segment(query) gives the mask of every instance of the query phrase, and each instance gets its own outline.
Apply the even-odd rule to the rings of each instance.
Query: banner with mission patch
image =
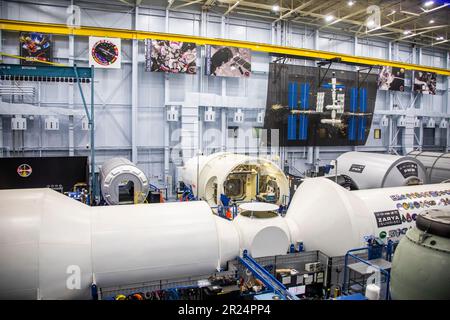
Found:
[[[38,61],[52,62],[53,58],[53,49],[52,36],[47,34],[37,33],[21,32],[19,37],[20,47],[20,56],[29,59],[25,60],[21,59],[21,65],[44,65]]]
[[[89,37],[89,65],[98,68],[114,68],[118,69],[121,68],[121,38],[111,38],[93,37]]]

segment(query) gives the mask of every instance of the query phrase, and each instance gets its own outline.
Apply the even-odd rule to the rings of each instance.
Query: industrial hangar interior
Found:
[[[442,1],[186,0],[46,0],[0,0],[0,299],[61,300],[71,299],[102,300],[403,300],[450,299],[450,156],[449,39],[450,3]]]

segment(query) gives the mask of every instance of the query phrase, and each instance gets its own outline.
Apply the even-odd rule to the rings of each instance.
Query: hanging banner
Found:
[[[208,45],[206,48],[206,63],[205,74],[212,76],[235,77],[250,77],[251,73],[251,49],[233,47]]]
[[[29,59],[25,60],[21,59],[21,65],[44,65],[43,63],[39,63],[39,61],[52,62],[53,58],[53,48],[52,37],[51,35],[38,33],[21,32],[19,37],[20,47],[20,56]]]
[[[175,73],[196,74],[197,45],[195,43],[185,42],[180,42],[170,41],[145,39],[145,71]]]
[[[426,94],[435,95],[436,93],[436,87],[437,77],[436,73],[425,72],[419,71],[414,71],[414,91],[419,93]]]
[[[378,81],[378,90],[404,91],[405,85],[405,70],[402,68],[393,67],[389,66],[383,66],[379,74]]]
[[[97,68],[121,68],[121,38],[111,38],[93,37],[89,37],[89,66],[93,66]]]

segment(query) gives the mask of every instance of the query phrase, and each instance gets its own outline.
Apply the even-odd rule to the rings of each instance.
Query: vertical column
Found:
[[[443,111],[447,116],[450,115],[450,96],[449,92],[450,88],[450,83],[448,75],[445,79],[445,92],[444,96],[445,102],[445,109],[443,106]],[[450,123],[449,123],[446,130],[446,149],[445,151],[449,152],[450,150]],[[448,50],[445,54],[445,61],[446,61],[445,65],[448,70],[450,67],[450,53]],[[448,117],[447,120],[450,120]]]
[[[132,68],[131,99],[131,160],[134,164],[138,162],[137,141],[137,135],[138,113],[138,39],[132,39]],[[139,8],[136,4],[134,11],[134,29],[138,31]]]
[[[163,107],[164,135],[164,180],[167,185],[170,175],[170,126],[167,120],[167,106],[169,99],[169,80],[168,75],[166,72],[164,75],[164,103]],[[165,10],[165,32],[167,33],[169,30],[169,10]],[[167,186],[170,193],[171,193],[172,189]]]
[[[2,122],[3,120],[1,114],[0,117],[0,157],[3,157],[3,127]],[[2,39],[3,41],[2,35],[2,31],[0,28],[0,53],[2,50]]]
[[[69,156],[74,156],[74,116],[70,114],[69,118],[68,141]],[[74,41],[74,35],[69,35],[69,65],[72,66],[74,65],[75,56]],[[74,108],[74,83],[68,83],[68,104],[69,109],[73,110]]]
[[[221,117],[221,127],[222,133],[221,131],[222,137],[221,141],[222,143],[222,151],[226,151],[227,149],[227,140],[228,136],[227,127],[227,119],[228,109],[223,105],[222,104]],[[221,83],[221,92],[222,102],[226,101],[225,100],[226,94],[226,78],[222,76]],[[226,29],[226,17],[222,16],[221,19],[221,38],[225,38],[227,36]]]

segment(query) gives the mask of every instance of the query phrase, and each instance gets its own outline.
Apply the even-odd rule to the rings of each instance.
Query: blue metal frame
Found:
[[[22,77],[26,77],[57,78],[71,78],[75,80],[79,78],[84,79],[92,79],[93,75],[92,71],[90,67],[78,67],[76,72],[73,67],[69,66],[68,67],[46,66],[41,66],[10,64],[0,64],[0,76]],[[28,80],[33,81],[40,81],[38,80],[30,79]]]
[[[390,295],[389,291],[390,279],[390,272],[386,271],[385,269],[381,268],[378,266],[371,263],[370,264],[370,260],[366,260],[359,257],[351,253],[353,252],[362,251],[366,251],[364,250],[370,251],[370,247],[360,247],[362,248],[358,248],[347,251],[346,256],[345,254],[344,271],[344,277],[343,288],[342,292],[344,292],[348,291],[347,284],[347,274],[348,262],[348,258],[351,257],[369,266],[371,266],[377,269],[386,276],[386,300],[389,300]]]
[[[239,262],[249,270],[250,270],[255,277],[262,281],[266,288],[272,291],[287,300],[299,300],[299,298],[289,292],[287,288],[280,282],[269,272],[261,266],[248,254],[247,250],[244,250],[242,258],[238,256],[237,259]]]
[[[95,145],[94,122],[94,67],[77,67],[76,64],[73,66],[64,67],[54,66],[29,66],[13,64],[0,64],[0,78],[4,80],[37,81],[48,81],[65,83],[58,80],[62,78],[66,79],[68,78],[77,83],[82,100],[86,115],[88,119],[90,128],[91,168],[90,188],[91,196],[91,204],[93,204],[97,196],[95,173]],[[86,83],[86,79],[91,85],[91,91],[90,111],[89,113],[87,105],[81,86],[82,82]]]

